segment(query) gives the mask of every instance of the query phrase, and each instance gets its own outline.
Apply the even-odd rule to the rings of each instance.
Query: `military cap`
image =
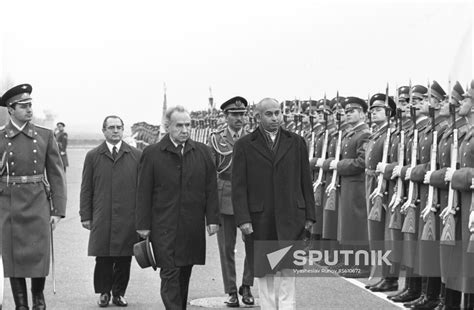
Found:
[[[337,109],[338,108],[338,104],[339,105],[343,106],[342,105],[345,99],[345,97],[339,96],[340,97],[336,97],[332,99],[330,104],[332,108],[333,111]]]
[[[424,95],[426,94],[428,90],[425,86],[421,85],[416,85],[411,88],[412,93],[412,98],[418,98],[423,99]]]
[[[324,98],[317,101],[317,110],[320,111],[325,109],[330,112],[332,109],[332,105],[330,100]]]
[[[245,112],[247,111],[246,106],[247,108],[248,103],[246,99],[240,96],[237,96],[230,99],[225,102],[220,106],[221,110],[225,111],[226,112]]]
[[[456,82],[453,88],[452,93],[452,98],[456,100],[458,103],[463,100],[463,96],[465,92],[463,88],[459,82],[460,81],[456,81]]]
[[[62,125],[64,127],[66,127],[65,123],[61,122],[59,122],[55,125],[57,126]]]
[[[368,106],[365,100],[362,99],[357,97],[349,96],[350,97],[346,97],[343,103],[343,108],[344,106],[345,111],[350,111],[356,108],[357,109],[362,109],[364,113],[367,112]]]
[[[469,86],[468,84],[468,89],[466,91],[463,95],[463,97],[468,98],[473,98],[474,96],[474,80],[472,80],[470,84]]]
[[[381,93],[377,93],[370,98],[369,109],[371,109],[377,107],[383,107],[387,108],[385,104],[386,98],[386,94]],[[395,116],[396,112],[396,105],[393,99],[393,97],[389,96],[388,99],[388,109],[389,107],[391,113],[390,114],[391,117]]]
[[[402,86],[398,88],[398,97],[404,99],[408,101],[409,99],[409,93],[410,89],[409,86]]]
[[[15,104],[20,103],[28,103],[32,101],[31,95],[32,91],[32,86],[28,84],[20,84],[10,89],[1,97],[0,102],[0,106],[9,107],[10,107]]]
[[[433,80],[433,81],[430,87],[431,96],[432,96],[439,100],[439,101],[443,101],[445,98],[446,94],[444,90],[442,88],[437,81]],[[428,96],[428,94],[424,95],[427,96]]]

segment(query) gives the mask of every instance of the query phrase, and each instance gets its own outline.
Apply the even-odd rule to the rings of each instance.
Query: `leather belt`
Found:
[[[38,183],[43,181],[44,179],[44,175],[33,175],[29,176],[3,176],[0,178],[0,182],[7,183],[20,183],[24,184],[29,183]]]

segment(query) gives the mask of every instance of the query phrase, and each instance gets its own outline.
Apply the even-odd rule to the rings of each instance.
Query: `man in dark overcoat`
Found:
[[[41,127],[30,122],[33,116],[31,95],[32,87],[28,84],[21,84],[10,89],[0,98],[0,106],[7,107],[10,119],[6,126],[0,129],[0,220],[1,246],[5,277],[9,277],[16,309],[28,309],[28,301],[25,277],[31,278],[31,289],[33,297],[33,309],[46,309],[43,291],[45,283],[45,278],[49,272],[51,231],[65,214],[66,202],[66,183],[63,166],[56,141],[52,130]],[[48,199],[49,195],[52,205]]]
[[[217,180],[220,217],[221,226],[217,234],[218,245],[225,293],[229,294],[229,298],[224,303],[229,307],[239,307],[239,300],[237,294],[235,258],[235,250],[237,230],[235,222],[231,198],[231,179],[233,146],[238,139],[248,133],[244,127],[244,122],[243,118],[248,104],[246,99],[240,96],[236,96],[224,102],[220,109],[224,111],[227,127],[214,132],[210,137],[210,146],[216,166],[218,178]],[[253,276],[249,267],[247,258],[245,257],[242,280],[242,285],[239,289],[244,304],[253,305],[254,301],[250,288],[253,284]]]
[[[161,285],[161,296],[166,309],[186,309],[189,283],[193,265],[203,265],[205,261],[205,232],[206,226],[209,235],[215,234],[218,230],[219,219],[216,170],[208,146],[190,139],[191,120],[188,112],[181,106],[169,108],[166,114],[166,127],[168,132],[159,143],[148,146],[144,151],[140,163],[137,198],[136,221],[136,230],[142,238],[150,237],[157,265],[160,269]]]
[[[80,213],[82,226],[90,231],[88,250],[88,255],[97,257],[94,273],[94,285],[95,293],[100,294],[98,305],[105,308],[113,295],[112,302],[119,306],[126,306],[127,302],[124,296],[129,282],[131,258],[133,254],[133,246],[137,239],[134,222],[136,186],[138,173],[138,167],[141,151],[122,141],[123,133],[123,121],[118,116],[108,116],[104,119],[102,130],[106,140],[101,144],[87,153],[84,164],[82,178],[80,200]]]
[[[234,153],[232,175],[232,201],[236,223],[246,236],[245,241],[247,257],[253,259],[255,241],[265,241],[298,240],[305,229],[309,230],[315,221],[314,199],[310,174],[308,152],[304,138],[280,128],[282,116],[279,103],[275,99],[265,98],[256,105],[256,116],[259,126],[255,131],[238,140],[234,147]],[[262,268],[255,268],[254,261],[250,265],[259,281],[260,306],[264,309],[295,309],[295,278],[290,269],[281,269],[282,276],[279,289],[274,276],[275,269],[266,268],[261,264]],[[275,294],[280,289],[279,297]]]
[[[62,122],[58,122],[56,126],[58,126],[56,130],[55,135],[58,145],[61,157],[63,164],[65,172],[67,170],[66,169],[69,165],[67,153],[68,139],[68,135],[66,131],[64,130],[65,126],[66,125]]]

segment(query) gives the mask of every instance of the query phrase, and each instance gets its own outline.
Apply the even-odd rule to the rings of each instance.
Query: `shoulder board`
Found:
[[[41,129],[47,131],[52,131],[51,129],[46,127],[35,124],[33,124],[35,128]]]
[[[213,130],[211,133],[211,135],[219,134],[225,131],[226,128],[221,128],[219,129]]]
[[[5,125],[1,125],[3,126],[0,126],[0,130],[4,130],[5,129]]]

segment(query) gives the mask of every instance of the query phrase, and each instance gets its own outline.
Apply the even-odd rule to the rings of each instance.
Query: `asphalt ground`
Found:
[[[68,150],[69,161],[70,165],[67,172],[68,190],[68,199],[67,216],[60,223],[54,233],[55,255],[56,295],[53,291],[51,272],[46,282],[45,295],[48,309],[98,309],[97,302],[99,296],[93,292],[93,280],[94,257],[87,257],[88,231],[81,227],[79,215],[79,195],[83,162],[88,148],[75,147]],[[297,277],[297,309],[396,309],[401,306],[394,304],[387,300],[385,294],[369,292],[362,286],[369,281],[365,279],[356,280],[333,277]],[[194,304],[211,306],[215,309],[228,309],[222,303],[226,295],[224,294],[216,236],[207,238],[207,251],[206,266],[194,266],[192,273],[189,292],[189,300],[191,304],[187,309],[204,309]],[[126,295],[129,304],[128,309],[164,309],[160,296],[160,285],[159,270],[154,272],[151,268],[141,269],[133,258],[130,282]],[[3,309],[14,309],[14,304],[8,279],[4,279],[5,287]],[[244,257],[243,244],[239,239],[236,251],[237,274],[242,275],[242,265]],[[253,293],[258,299],[258,289],[254,285]],[[242,277],[238,276],[238,286]],[[118,308],[111,304],[108,308]],[[400,287],[404,286],[401,279]],[[29,289],[30,284],[28,279],[27,284]]]

